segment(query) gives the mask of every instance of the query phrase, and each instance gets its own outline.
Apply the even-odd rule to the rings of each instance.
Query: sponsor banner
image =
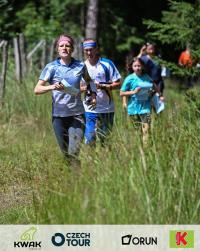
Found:
[[[200,225],[0,225],[0,250],[4,251],[31,250],[49,251],[54,250],[60,251],[64,250],[69,251],[135,251],[152,251],[185,250],[200,251]]]

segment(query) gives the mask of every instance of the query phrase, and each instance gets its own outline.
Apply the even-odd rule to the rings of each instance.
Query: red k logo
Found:
[[[169,244],[170,248],[194,248],[194,231],[192,230],[171,230],[170,233]]]
[[[187,232],[182,232],[184,233],[178,232],[177,231],[176,238],[176,244],[179,245],[184,244],[182,245],[187,245],[187,242],[185,238],[187,236]]]

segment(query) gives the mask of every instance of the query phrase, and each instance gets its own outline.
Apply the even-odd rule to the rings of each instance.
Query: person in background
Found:
[[[86,64],[89,75],[96,85],[97,89],[96,105],[95,109],[91,109],[89,100],[90,102],[91,94],[90,86],[86,87],[83,83],[82,89],[85,93],[85,99],[84,103],[86,123],[85,134],[85,143],[91,145],[96,142],[96,131],[102,143],[111,130],[113,125],[114,113],[114,104],[112,94],[113,90],[119,89],[121,85],[121,76],[119,72],[114,64],[111,60],[106,58],[100,57],[99,53],[99,49],[97,43],[94,39],[88,38],[83,41],[83,48],[84,54],[86,58],[85,64]]]
[[[157,63],[155,59],[156,53],[156,48],[155,44],[151,43],[145,43],[147,44],[143,45],[138,56],[143,62],[147,70],[148,75],[149,75],[154,82],[158,88],[158,89],[161,94],[160,99],[163,100],[164,84],[163,78],[162,78],[161,74],[162,70],[161,66]]]
[[[152,80],[145,72],[145,67],[143,61],[139,58],[135,58],[131,61],[130,65],[132,73],[127,76],[124,81],[120,90],[120,94],[123,98],[123,108],[128,110],[127,112],[134,124],[141,124],[142,137],[142,141],[144,146],[148,143],[148,137],[151,120],[151,97],[153,92],[156,87]],[[128,104],[125,103],[127,99],[123,97],[128,97]]]
[[[181,67],[185,67],[185,68],[189,69],[193,66],[193,62],[192,60],[190,47],[191,46],[187,45],[185,50],[181,52],[180,57],[179,55],[178,63]],[[187,80],[185,81],[187,81],[186,86],[187,88],[191,88],[192,86],[192,76],[188,75],[190,76],[187,76]]]
[[[95,107],[96,101],[96,89],[89,76],[86,67],[84,63],[73,58],[72,54],[74,47],[74,39],[68,35],[61,35],[57,40],[57,49],[59,57],[55,61],[48,63],[42,71],[34,90],[35,94],[42,94],[52,91],[52,123],[56,138],[61,150],[66,158],[72,163],[77,159],[83,135],[84,125],[84,108],[81,100],[80,85],[81,79],[84,78],[86,82],[91,88],[91,100],[90,105]]]

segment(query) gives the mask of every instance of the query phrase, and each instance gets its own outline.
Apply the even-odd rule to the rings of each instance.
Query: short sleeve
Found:
[[[46,66],[42,71],[39,78],[41,80],[43,80],[47,82],[51,82],[52,79],[55,71],[53,66],[46,65]]]
[[[122,78],[121,77],[121,76],[119,72],[114,64],[110,59],[102,58],[101,58],[100,62],[105,72],[106,77],[106,81],[109,82],[114,82]]]
[[[112,61],[108,62],[110,63],[110,80],[113,82],[117,81],[117,80],[121,79],[121,76],[118,70]]]
[[[123,92],[131,90],[131,80],[129,76],[127,77],[126,77],[122,85],[121,90],[121,91],[125,91]]]

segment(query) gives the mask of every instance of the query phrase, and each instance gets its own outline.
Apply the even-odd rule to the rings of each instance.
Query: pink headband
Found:
[[[74,42],[71,38],[64,36],[60,36],[57,42],[57,45],[58,47],[61,42],[66,42],[71,43],[69,44],[73,46]]]

